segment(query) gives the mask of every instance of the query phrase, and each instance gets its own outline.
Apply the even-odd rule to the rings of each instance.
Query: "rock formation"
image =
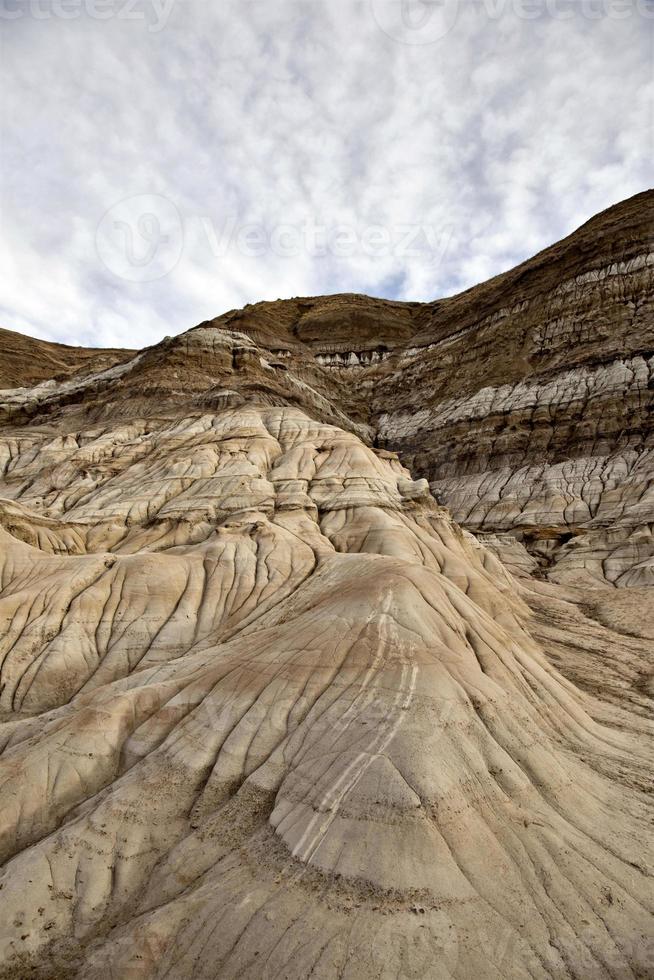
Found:
[[[654,511],[652,428],[654,194],[620,204],[518,269],[452,299],[409,305],[349,295],[263,303],[224,315],[142,352],[77,352],[8,334],[11,388],[0,393],[0,976],[11,978],[384,978],[646,978],[654,973],[651,816]]]
[[[114,365],[131,359],[135,352],[126,350],[111,350],[76,348],[42,341],[0,328],[0,348],[3,357],[0,363],[0,389],[16,388],[26,385],[30,387],[38,382],[48,382],[51,387],[77,373],[97,373],[104,367],[108,368]]]

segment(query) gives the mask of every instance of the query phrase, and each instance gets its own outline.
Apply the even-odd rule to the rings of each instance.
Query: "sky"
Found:
[[[292,296],[354,291],[411,301],[454,294],[514,265],[570,232],[599,211],[654,184],[654,0],[139,0],[0,0],[0,326],[50,340],[76,345],[142,347],[247,303]]]

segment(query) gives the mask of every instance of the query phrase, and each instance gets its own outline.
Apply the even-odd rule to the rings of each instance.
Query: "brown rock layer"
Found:
[[[73,375],[86,371],[97,371],[129,359],[133,351],[111,349],[107,350],[74,347],[42,341],[0,328],[0,348],[2,355],[0,362],[0,388],[17,388],[23,386],[32,386],[44,381],[62,381]]]

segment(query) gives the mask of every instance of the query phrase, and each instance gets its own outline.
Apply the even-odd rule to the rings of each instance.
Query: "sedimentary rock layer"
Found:
[[[181,408],[213,410],[254,401],[262,404],[295,406],[315,417],[357,433],[365,441],[397,452],[414,475],[428,479],[434,493],[460,523],[474,531],[511,536],[538,562],[539,573],[557,581],[592,583],[603,578],[618,586],[649,583],[653,573],[654,542],[646,528],[651,510],[654,326],[654,192],[646,192],[602,213],[566,239],[513,270],[455,297],[424,304],[391,302],[350,295],[262,303],[232,311],[130,359],[107,351],[94,370],[68,367],[68,375],[0,395],[0,417],[13,423],[44,418],[74,428],[91,419],[169,414]],[[36,357],[33,381],[43,380],[44,362]],[[19,340],[12,349],[39,342]]]
[[[2,354],[0,361],[0,388],[5,389],[31,386],[42,381],[49,381],[51,386],[71,376],[89,371],[97,371],[129,359],[132,352],[124,350],[109,350],[81,348],[46,342],[22,335],[13,331],[0,328],[0,347]]]
[[[642,980],[654,971],[651,825],[654,500],[652,486],[652,206],[650,193],[619,205],[523,266],[462,295],[430,304],[401,304],[350,295],[280,301],[233,311],[141,352],[61,353],[26,338],[13,338],[11,351],[34,351],[34,367],[10,354],[0,409],[0,974],[8,978],[350,978],[554,978]]]
[[[560,632],[541,642],[528,599],[490,553],[465,534],[393,457],[366,447],[356,436],[288,408],[241,408],[164,423],[137,423],[54,438],[39,431],[15,445],[5,469],[0,537],[1,686],[3,911],[0,952],[7,976],[153,977],[278,976],[639,976],[647,965],[651,904],[646,858],[648,757],[638,684],[620,674],[626,652],[638,675],[646,664],[625,637],[590,620],[573,605],[534,591],[530,601],[556,610]],[[582,691],[552,665],[548,644],[559,658],[573,626],[618,675],[613,687],[632,694],[634,711]]]

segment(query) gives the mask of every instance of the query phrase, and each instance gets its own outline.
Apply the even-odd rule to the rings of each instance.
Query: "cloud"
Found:
[[[1,55],[2,276],[0,314],[2,325],[60,342],[141,347],[247,301],[350,290],[421,300],[457,292],[520,261],[571,231],[591,215],[649,185],[654,147],[654,8],[645,0],[376,0],[331,2],[270,0],[137,0],[0,0]]]

